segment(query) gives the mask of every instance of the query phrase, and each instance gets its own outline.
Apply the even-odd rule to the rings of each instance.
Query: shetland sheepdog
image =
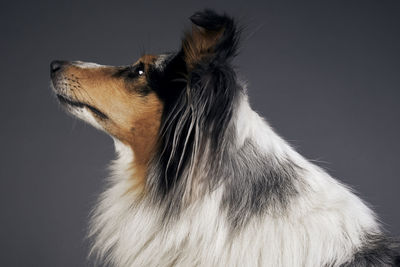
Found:
[[[117,159],[113,161],[108,186],[100,197],[92,215],[88,234],[92,244],[90,254],[101,264],[113,266],[295,266],[400,266],[396,242],[385,234],[371,210],[350,189],[334,179],[323,170],[300,155],[271,128],[249,105],[246,86],[237,77],[231,62],[237,53],[240,36],[236,21],[227,15],[218,14],[211,10],[204,10],[191,16],[192,28],[184,33],[180,49],[176,52],[159,55],[144,55],[131,65],[119,66],[107,66],[77,61],[52,61],[51,66],[52,87],[61,104],[69,112],[108,134],[114,139]]]

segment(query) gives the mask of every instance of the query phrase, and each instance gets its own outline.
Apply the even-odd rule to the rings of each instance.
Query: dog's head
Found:
[[[236,54],[238,36],[234,21],[226,15],[219,15],[211,10],[196,13],[191,17],[192,29],[185,33],[179,52],[160,55],[144,55],[131,65],[121,66],[105,66],[92,63],[57,61],[51,62],[51,78],[55,93],[63,106],[71,113],[104,131],[132,148],[137,165],[147,166],[156,152],[162,156],[158,160],[164,165],[166,172],[165,177],[178,174],[184,165],[184,161],[189,160],[190,147],[200,140],[195,136],[202,132],[212,138],[214,135],[215,143],[227,126],[232,112],[232,107],[237,90],[235,75],[229,61]]]
[[[163,108],[163,101],[151,87],[151,74],[157,66],[157,56],[145,55],[132,65],[126,66],[104,66],[91,63],[58,61],[52,61],[51,66],[51,77],[54,90],[61,104],[71,113],[91,124],[97,128],[105,131],[115,138],[130,146],[140,154],[139,158],[148,157],[155,144],[156,137],[159,130]]]

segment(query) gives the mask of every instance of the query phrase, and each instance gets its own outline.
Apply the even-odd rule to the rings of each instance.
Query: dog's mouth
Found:
[[[57,97],[60,103],[65,106],[71,107],[82,108],[86,108],[90,110],[90,111],[101,119],[105,120],[109,117],[98,109],[89,104],[77,101],[72,100],[69,98],[63,95],[57,94]]]

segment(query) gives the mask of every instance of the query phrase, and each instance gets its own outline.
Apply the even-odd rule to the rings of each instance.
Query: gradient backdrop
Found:
[[[108,64],[127,64],[135,61],[142,52],[159,53],[179,48],[183,27],[189,25],[187,19],[193,12],[208,6],[238,16],[247,27],[241,53],[235,61],[239,71],[249,82],[249,94],[253,107],[269,120],[276,130],[309,159],[314,160],[343,182],[352,186],[378,213],[387,229],[395,235],[400,235],[399,191],[400,135],[400,1],[353,1],[349,0],[321,1],[175,1],[98,1],[17,1],[0,3],[0,76],[1,82],[0,97],[0,154],[0,266],[86,266],[90,264],[86,259],[88,247],[84,239],[89,212],[102,188],[108,162],[114,157],[112,141],[108,136],[64,114],[59,107],[49,88],[49,62],[54,59],[82,60]]]

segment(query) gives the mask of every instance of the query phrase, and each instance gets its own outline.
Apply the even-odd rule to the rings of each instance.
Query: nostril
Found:
[[[54,73],[62,69],[63,65],[67,64],[66,63],[65,61],[55,60],[56,61],[52,61],[50,65],[50,72],[53,73]]]

